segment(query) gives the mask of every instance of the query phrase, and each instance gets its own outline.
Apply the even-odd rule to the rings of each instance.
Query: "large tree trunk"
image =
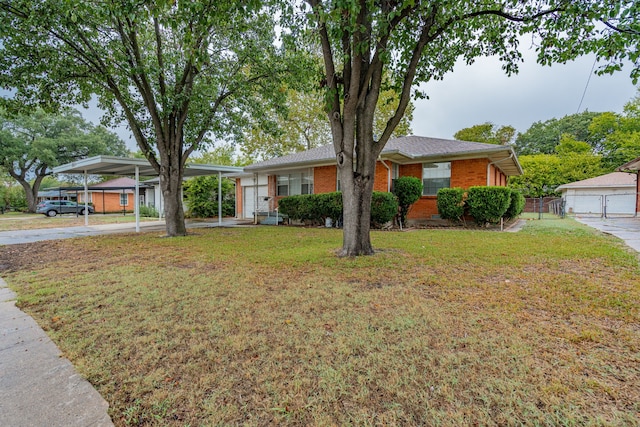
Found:
[[[357,135],[359,142],[356,147],[355,172],[352,159],[345,160],[351,156],[338,156],[338,168],[340,177],[343,202],[343,246],[338,255],[342,256],[349,256],[372,255],[374,251],[370,239],[371,205],[374,182],[377,153],[372,140],[366,146],[363,142],[366,136]],[[344,146],[354,145],[345,142]],[[368,135],[367,131],[361,133]]]
[[[168,237],[184,236],[187,234],[182,200],[182,169],[180,166],[180,160],[172,157],[167,165],[162,165],[160,169],[160,187],[163,195],[164,201],[166,232]]]
[[[342,185],[343,199],[343,245],[339,255],[342,256],[349,256],[370,255],[374,252],[370,239],[370,227],[371,205],[373,185],[373,179],[361,179],[364,177],[355,177],[349,184],[349,180],[340,180],[346,184]],[[345,173],[354,173],[351,171],[345,171]]]
[[[25,175],[19,175],[9,170],[9,174],[24,188],[28,210],[31,214],[36,212],[37,204],[37,196],[41,182],[44,177],[38,175],[34,181],[33,186],[25,179]]]

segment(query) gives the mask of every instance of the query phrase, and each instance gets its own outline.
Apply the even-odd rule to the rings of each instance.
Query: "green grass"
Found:
[[[38,258],[57,253],[47,265],[26,259],[26,252],[14,255],[20,270],[4,274],[24,310],[36,318],[82,374],[90,380],[111,405],[110,413],[116,425],[443,425],[637,425],[640,409],[639,259],[617,241],[570,220],[530,221],[521,233],[451,230],[424,230],[372,233],[376,256],[340,259],[334,255],[341,242],[341,231],[318,228],[269,227],[201,230],[189,237],[169,239],[153,234],[109,236],[49,242],[38,247]]]
[[[59,215],[55,217],[48,217],[42,214],[30,214],[11,212],[0,216],[0,231],[22,230],[65,227],[80,226],[85,226],[85,221],[84,216],[80,215],[70,214]],[[89,225],[93,225],[123,223],[128,223],[135,222],[135,216],[131,212],[125,215],[119,214],[109,214],[105,215],[97,213],[89,216]],[[153,221],[158,219],[156,218],[140,217],[140,221]]]

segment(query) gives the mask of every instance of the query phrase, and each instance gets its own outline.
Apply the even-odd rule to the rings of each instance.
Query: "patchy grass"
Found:
[[[4,275],[19,297],[19,306],[37,319],[76,367],[111,404],[110,413],[116,425],[445,425],[637,425],[640,414],[640,298],[638,258],[613,238],[599,234],[572,221],[530,221],[521,233],[431,230],[372,233],[376,256],[340,260],[333,253],[341,244],[341,231],[282,227],[210,229],[182,238],[159,238],[157,234],[105,236],[0,248],[0,255],[10,261]]]
[[[85,226],[84,216],[72,214],[65,214],[54,217],[48,217],[42,214],[28,214],[11,212],[0,216],[0,231],[38,229],[79,226]],[[130,223],[135,222],[135,215],[131,213],[124,214],[109,214],[105,215],[97,213],[89,216],[89,224],[94,225],[124,223]],[[140,217],[140,221],[157,221],[157,218]]]

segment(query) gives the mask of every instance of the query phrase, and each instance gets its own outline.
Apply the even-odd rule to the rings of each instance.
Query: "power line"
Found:
[[[580,102],[577,109],[576,113],[577,115],[580,111],[583,101],[585,97],[590,80],[593,74],[594,69],[597,61],[597,55],[594,59],[594,61],[585,86]]]

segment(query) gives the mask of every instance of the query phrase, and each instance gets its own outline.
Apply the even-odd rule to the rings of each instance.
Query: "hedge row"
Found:
[[[327,218],[330,218],[334,224],[341,221],[343,208],[341,192],[333,192],[310,195],[298,195],[285,197],[279,200],[278,204],[280,213],[286,215],[291,219],[307,222],[320,223],[324,223]],[[392,220],[398,211],[398,205],[396,197],[393,194],[384,192],[373,192],[371,207],[371,224],[375,227],[380,226]]]
[[[501,218],[511,219],[519,216],[524,207],[525,199],[521,194],[506,187],[482,186],[475,186],[468,189],[465,196],[465,191],[459,188],[449,188],[439,190],[437,196],[437,205],[441,218],[453,221],[460,221],[463,215],[467,214],[473,217],[476,223],[483,225],[487,223],[498,223]]]

